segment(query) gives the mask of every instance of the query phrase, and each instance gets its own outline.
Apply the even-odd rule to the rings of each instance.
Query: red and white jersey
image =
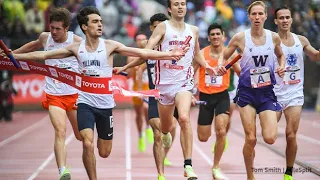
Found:
[[[48,94],[53,95],[69,95],[78,93],[78,90],[75,88],[59,81],[49,77],[45,77],[46,82],[44,87],[44,91]],[[79,68],[77,58],[73,56],[71,57],[59,59],[51,59],[45,60],[45,64],[48,65],[66,69],[74,72],[78,72]],[[73,43],[74,36],[73,32],[68,32],[68,37],[66,41],[62,43],[58,43],[54,42],[50,32],[44,49],[46,51],[63,48],[63,47],[67,46],[72,43]]]
[[[170,25],[168,21],[164,21],[166,27],[166,31],[162,42],[159,47],[159,51],[164,51],[166,52],[172,50],[176,46],[182,46],[188,37],[192,37],[188,44],[190,48],[183,58],[178,61],[172,60],[161,60],[156,62],[155,71],[155,85],[170,84],[175,84],[178,82],[184,82],[193,79],[194,72],[193,68],[192,63],[194,56],[195,42],[195,38],[193,33],[189,24],[185,23],[185,29],[183,32],[179,32],[173,29]]]

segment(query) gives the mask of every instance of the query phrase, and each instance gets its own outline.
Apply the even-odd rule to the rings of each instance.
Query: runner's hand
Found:
[[[226,66],[219,65],[217,68],[217,72],[219,76],[222,76],[227,73],[227,71],[225,67]]]
[[[185,46],[181,48],[177,46],[175,46],[170,52],[170,56],[171,56],[173,60],[175,60],[179,61],[186,53],[189,49],[190,48]]]
[[[113,72],[114,74],[118,74],[126,70],[127,69],[123,66],[124,67],[115,67],[113,68]]]
[[[285,70],[284,67],[280,66],[278,66],[277,69],[276,73],[280,76],[278,77],[281,77],[281,79],[284,75]]]
[[[191,104],[192,106],[196,106],[196,102],[197,100],[193,95],[192,97]]]

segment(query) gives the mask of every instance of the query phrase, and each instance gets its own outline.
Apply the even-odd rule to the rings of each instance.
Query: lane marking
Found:
[[[12,136],[0,142],[0,147],[1,147],[19,138],[32,131],[36,128],[40,126],[41,126],[48,121],[49,117],[49,115],[46,116],[39,121],[38,121],[30,126],[18,132]]]
[[[28,179],[28,180],[32,180],[38,176],[39,174],[50,162],[51,161],[53,160],[55,156],[54,152],[52,152],[48,157],[37,169]],[[65,142],[66,145],[68,145],[75,137],[73,133],[70,135],[69,135]]]
[[[126,108],[124,113],[125,123],[125,137],[126,155],[126,180],[130,180],[132,179],[131,168],[132,170],[131,159],[131,141],[130,143],[131,137],[131,122],[130,124],[131,111],[127,109]]]

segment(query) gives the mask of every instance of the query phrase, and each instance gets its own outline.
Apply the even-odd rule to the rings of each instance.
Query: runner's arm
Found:
[[[32,52],[40,49],[44,47],[43,46],[44,42],[46,42],[46,40],[48,37],[48,32],[44,32],[40,34],[38,39],[30,42],[17,49],[12,51],[13,53],[18,54]]]
[[[303,49],[305,53],[310,59],[310,60],[315,61],[320,61],[320,53],[319,49],[318,51],[313,47],[311,45],[309,41],[306,37],[298,35],[300,36],[297,37],[299,37],[301,44],[302,42],[303,48]]]
[[[284,68],[285,64],[285,59],[281,46],[281,40],[278,34],[274,33],[271,35],[273,35],[273,39],[275,46],[274,52],[277,57],[278,61],[280,67]]]
[[[74,54],[71,47],[75,45],[73,44],[70,45],[64,48],[54,50],[46,51],[37,51],[28,53],[16,54],[13,53],[14,58],[18,59],[19,60],[38,60],[55,59],[64,58],[69,57],[74,55]]]

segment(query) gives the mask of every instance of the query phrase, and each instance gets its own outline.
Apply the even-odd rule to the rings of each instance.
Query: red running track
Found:
[[[0,122],[0,179],[16,179],[14,180],[26,179],[53,180],[58,179],[58,172],[53,152],[53,129],[46,111],[39,112],[18,112],[13,115],[14,119],[12,123]],[[114,141],[112,153],[108,159],[103,159],[97,156],[97,167],[98,179],[125,180],[137,179],[142,180],[156,179],[157,175],[152,153],[152,145],[148,145],[146,153],[139,153],[137,147],[138,135],[134,121],[134,114],[132,110],[128,109],[124,110],[114,109]],[[284,133],[285,121],[283,118],[279,125],[279,136],[275,144],[271,146],[265,144],[261,139],[261,132],[258,120],[257,125],[258,142],[256,149],[255,167],[257,168],[256,173],[256,179],[263,180],[282,180],[283,176],[282,172],[285,165],[285,158],[279,154],[284,153],[285,145],[285,138]],[[298,137],[298,154],[297,159],[303,163],[312,166],[315,171],[319,170],[320,166],[320,120],[319,115],[314,112],[303,112]],[[232,118],[232,123],[230,132],[228,133],[229,147],[222,157],[221,164],[222,169],[229,179],[245,180],[246,176],[242,153],[242,147],[244,142],[243,129],[237,111]],[[193,165],[200,180],[212,179],[211,170],[213,155],[212,157],[211,148],[215,138],[211,137],[208,142],[204,143],[199,142],[196,135],[196,121],[198,113],[198,109],[192,109],[191,117],[194,134]],[[67,139],[67,164],[71,167],[72,179],[81,180],[88,179],[83,165],[81,156],[82,152],[82,144],[74,138],[70,126],[68,126]],[[177,138],[174,142],[173,146],[168,155],[169,160],[173,162],[172,167],[166,167],[165,171],[167,179],[172,179],[176,180],[187,179],[183,177],[183,156],[179,141],[179,127],[177,130]],[[294,175],[295,180],[315,180],[320,178],[319,176],[311,172],[296,172]],[[279,172],[267,172],[265,168],[277,170]],[[295,167],[307,170],[297,164]]]

